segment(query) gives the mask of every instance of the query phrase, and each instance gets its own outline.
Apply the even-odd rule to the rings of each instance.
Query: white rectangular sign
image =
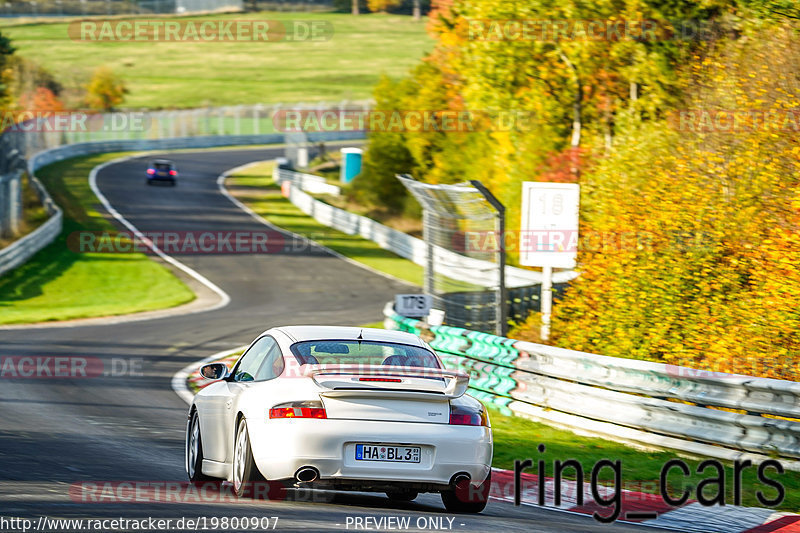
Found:
[[[578,184],[539,182],[523,182],[521,231],[519,237],[520,264],[527,266],[566,268],[575,268],[578,242],[579,208],[580,189]]]
[[[418,318],[427,316],[432,305],[432,296],[421,294],[399,294],[395,296],[395,304],[394,309],[397,314],[406,317],[413,317]]]

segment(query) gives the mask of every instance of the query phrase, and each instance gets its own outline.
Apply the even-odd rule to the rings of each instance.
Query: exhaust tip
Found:
[[[470,475],[466,473],[458,473],[453,476],[450,481],[450,485],[453,487],[456,487],[465,483],[470,483],[471,479]]]
[[[319,473],[317,469],[313,467],[307,466],[305,467],[301,467],[295,474],[295,480],[302,483],[308,483],[316,481],[319,477]]]

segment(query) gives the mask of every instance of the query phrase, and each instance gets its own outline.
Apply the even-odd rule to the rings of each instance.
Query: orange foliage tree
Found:
[[[753,38],[728,42],[706,58],[696,57],[687,91],[691,95],[684,111],[707,119],[652,122],[631,130],[618,149],[584,180],[583,240],[579,257],[581,276],[571,286],[564,301],[556,306],[553,322],[554,341],[561,346],[616,356],[639,358],[722,371],[796,380],[800,362],[800,200],[800,123],[796,111],[800,97],[800,48],[790,28],[780,28]]]

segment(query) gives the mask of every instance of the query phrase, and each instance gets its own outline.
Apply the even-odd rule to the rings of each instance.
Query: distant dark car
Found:
[[[157,159],[149,162],[146,172],[147,176],[147,184],[150,185],[156,182],[163,182],[168,183],[174,186],[176,183],[178,172],[175,165],[172,161],[161,159]]]

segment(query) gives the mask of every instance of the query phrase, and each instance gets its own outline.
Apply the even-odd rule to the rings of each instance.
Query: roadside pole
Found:
[[[541,300],[541,325],[540,336],[545,341],[549,340],[550,334],[550,327],[552,308],[552,277],[553,269],[551,265],[542,267]]]

